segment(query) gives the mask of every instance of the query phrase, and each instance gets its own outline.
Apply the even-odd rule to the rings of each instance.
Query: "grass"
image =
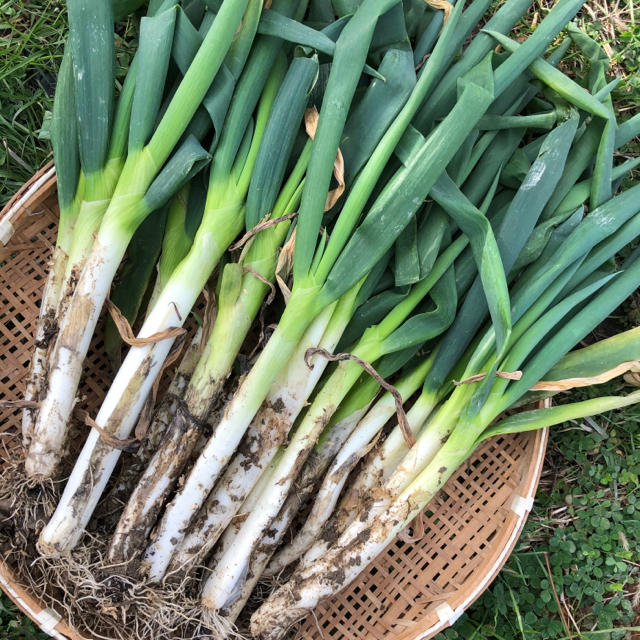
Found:
[[[640,408],[628,409],[552,431],[543,475],[534,508],[514,553],[493,585],[453,628],[442,633],[437,639],[500,640],[551,640],[586,638],[590,640],[640,639],[640,564],[637,551],[640,546]],[[51,158],[46,125],[66,27],[62,0],[0,0],[0,125],[0,207],[22,183]],[[613,95],[618,111],[630,117],[640,106],[640,6],[636,0],[590,0],[578,18],[581,28],[603,43],[613,60],[612,71],[622,79]],[[5,640],[27,640],[47,638],[2,595],[0,599],[0,639]],[[598,339],[640,322],[640,298],[636,298],[598,330]],[[133,21],[119,26],[118,66],[122,74],[131,55],[121,42],[130,38]],[[526,37],[531,20],[538,22],[548,8],[548,0],[538,0],[519,32]],[[584,61],[573,51],[567,63],[579,73]],[[640,141],[630,143],[625,153],[640,154]],[[619,382],[613,384],[611,391],[619,390]]]

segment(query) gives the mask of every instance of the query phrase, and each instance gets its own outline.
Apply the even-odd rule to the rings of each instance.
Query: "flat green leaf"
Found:
[[[410,287],[401,287],[386,291],[374,296],[359,307],[345,330],[337,348],[339,350],[350,349],[353,345],[362,335],[366,329],[379,323],[403,300],[407,297],[410,291]]]
[[[300,278],[308,273],[313,260],[335,159],[344,126],[357,84],[366,60],[367,53],[378,17],[395,4],[395,0],[365,0],[361,6],[345,27],[337,41],[332,67],[323,101],[304,188],[299,212],[294,260],[294,279]]]
[[[145,206],[151,211],[159,209],[195,175],[205,167],[212,158],[194,137],[188,137],[176,151],[154,180],[144,196]]]
[[[504,90],[528,67],[534,63],[538,64],[538,59],[571,18],[576,14],[584,3],[584,0],[560,0],[551,10],[537,27],[529,38],[519,45],[517,50],[502,63],[495,73],[496,95]],[[556,71],[554,67],[540,58],[540,64],[545,66],[545,70],[552,69],[551,73]],[[486,27],[490,30],[494,28],[488,23]]]
[[[258,33],[285,39],[291,42],[305,46],[316,50],[329,56],[333,55],[335,48],[335,42],[321,31],[311,28],[276,11],[270,10],[265,10],[262,14],[258,28]]]
[[[206,190],[199,176],[183,187],[173,198],[169,206],[158,270],[155,289],[161,291],[176,267],[187,254],[191,247],[197,230],[202,219],[206,200]]]
[[[617,150],[634,138],[640,135],[640,112],[625,121],[619,124],[616,132],[615,145]]]
[[[414,216],[398,238],[395,245],[395,258],[394,273],[396,287],[417,283],[421,278],[420,261],[418,243],[418,227],[417,216]]]
[[[477,441],[475,447],[488,438],[501,435],[531,431],[603,413],[635,404],[640,401],[640,391],[636,391],[624,396],[608,396],[541,409],[519,412],[500,421],[485,430]]]
[[[66,214],[76,194],[80,166],[77,134],[73,70],[70,45],[66,45],[58,76],[52,114],[51,129],[51,139],[53,150],[57,181],[57,188],[61,217]]]
[[[179,85],[147,146],[148,153],[157,165],[162,165],[170,155],[174,147],[180,139],[194,115],[217,74],[234,39],[234,35],[240,24],[249,0],[228,0],[221,7],[194,59],[192,64]]]
[[[161,104],[171,53],[176,16],[176,12],[173,8],[162,12],[153,17],[144,17],[141,21],[138,53],[139,59],[132,108],[129,135],[129,152],[139,150],[146,144],[152,133]]]
[[[618,274],[607,282],[607,286],[600,290],[584,307],[574,314],[553,333],[527,362],[521,379],[510,383],[500,401],[491,409],[494,413],[497,406],[508,407],[527,391],[533,384],[538,381],[554,366],[559,362],[566,353],[600,323],[640,285],[640,261],[636,260],[629,268]],[[521,351],[526,351],[526,347],[540,346],[536,340],[535,345],[528,344],[528,336],[538,335],[535,325],[522,340]],[[514,352],[513,361],[515,362],[520,354]],[[544,317],[539,322],[541,326],[545,321]],[[590,286],[595,288],[598,283]],[[512,358],[510,353],[508,361]]]
[[[459,60],[449,69],[441,81],[428,98],[413,124],[422,132],[429,131],[436,120],[443,117],[453,108],[456,97],[458,79],[476,65],[495,47],[491,38],[481,32],[474,37]],[[530,4],[530,0],[507,0],[491,18],[485,28],[505,33],[509,32],[526,12]]]
[[[496,346],[498,353],[502,353],[506,345],[511,329],[510,305],[508,288],[500,251],[488,219],[465,197],[445,172],[435,183],[430,192],[435,201],[449,214],[461,230],[469,239],[496,335]]]
[[[530,71],[541,81],[550,87],[570,103],[575,106],[601,118],[608,119],[609,115],[608,111],[599,100],[587,92],[579,85],[542,58],[536,58],[529,66]],[[510,52],[517,52],[523,45],[517,43],[501,33],[485,30],[488,33]]]
[[[577,116],[552,131],[546,140],[537,159],[532,166],[530,172],[506,210],[495,234],[505,273],[509,273],[532,231],[544,206],[554,189],[562,172],[570,146],[577,127]],[[452,326],[444,337],[430,373],[425,382],[426,388],[435,392],[444,384],[454,364],[459,360],[486,316],[487,307],[481,282],[476,278]],[[480,384],[474,404],[475,410],[484,403],[484,395],[488,390],[485,385]],[[512,305],[511,313],[513,318],[517,317]]]
[[[300,127],[311,89],[317,77],[318,71],[318,56],[308,57],[296,57],[292,62],[277,95],[260,145],[247,196],[246,213],[246,229],[254,227],[264,216],[272,211],[282,184],[290,154]]]
[[[113,29],[113,11],[111,2],[94,2],[90,0],[67,0],[70,32],[69,39],[71,48],[74,76],[76,108],[80,158],[83,171],[87,175],[99,172],[106,162],[111,131],[115,81],[115,59]]]
[[[450,267],[445,273],[434,285],[428,296],[435,305],[435,309],[419,311],[410,317],[397,329],[382,341],[382,347],[385,354],[407,349],[413,346],[421,345],[428,340],[440,335],[450,326],[454,319],[457,305],[457,298],[455,294],[455,279],[453,267]]]
[[[456,149],[474,128],[476,123],[493,99],[490,59],[486,59],[482,64],[487,70],[474,73],[467,79],[460,99],[450,114],[432,133],[421,147],[413,156],[407,166],[403,166],[387,184],[331,269],[324,288],[324,294],[335,300],[363,277],[367,272],[386,252],[422,205],[429,191],[445,167],[455,154]],[[468,117],[471,112],[477,117]]]
[[[117,22],[123,19],[130,14],[134,12],[142,6],[146,4],[147,0],[112,0],[113,4],[113,9],[114,21]]]
[[[367,160],[406,101],[416,82],[416,77],[410,50],[390,49],[385,54],[379,67],[379,72],[384,76],[384,80],[374,78],[367,88],[366,92],[353,108],[346,122],[340,146],[345,163],[345,182],[350,184]]]

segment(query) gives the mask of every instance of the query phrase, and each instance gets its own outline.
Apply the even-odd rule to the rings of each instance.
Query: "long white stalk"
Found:
[[[38,402],[42,391],[46,386],[47,372],[47,364],[51,339],[57,332],[57,324],[56,313],[64,281],[64,272],[67,256],[58,242],[53,253],[50,269],[43,291],[35,337],[35,346],[31,364],[31,368],[24,396],[24,400]],[[22,422],[23,444],[28,448],[31,438],[31,433],[35,426],[36,411],[30,407],[23,409]]]
[[[92,252],[84,268],[68,310],[62,319],[56,343],[52,353],[47,393],[42,401],[26,462],[27,474],[37,479],[50,477],[54,472],[62,456],[69,418],[75,402],[75,393],[82,371],[82,366],[102,307],[128,241],[126,234],[121,234],[115,229],[101,229],[96,238]]]
[[[353,481],[337,506],[333,504],[329,515],[334,514],[331,520],[326,526],[327,535],[316,537],[309,546],[302,560],[303,564],[312,563],[327,552],[336,536],[342,533],[349,525],[358,526],[363,530],[365,525],[362,521],[359,526],[356,519],[364,504],[379,492],[379,487],[383,486],[409,451],[399,426],[397,424],[378,450],[373,451],[369,460],[365,459],[362,470]],[[429,429],[428,420],[433,408],[432,403],[425,395],[421,394],[407,414],[407,419],[417,441],[412,450],[425,440],[424,431]],[[435,443],[429,437],[429,443],[435,445],[437,451],[442,444],[441,438]],[[335,495],[336,502],[339,498],[339,493]]]
[[[388,392],[365,414],[337,454],[326,474],[320,488],[315,497],[311,511],[301,530],[297,533],[292,541],[278,552],[269,565],[266,575],[276,575],[289,564],[297,560],[303,553],[307,551],[319,536],[324,525],[333,512],[341,492],[349,475],[358,462],[370,449],[375,444],[375,440],[381,429],[396,412],[394,397]],[[418,388],[431,366],[433,360],[429,357],[424,363],[398,382],[395,386],[405,402]]]
[[[348,514],[353,514],[353,510],[370,491],[382,481],[387,479],[408,451],[406,442],[397,424],[379,448],[375,449],[370,453],[358,475],[351,482],[347,492],[341,502],[338,509]],[[425,394],[421,394],[407,414],[408,419],[414,434],[418,436],[433,410],[435,402],[433,398]]]
[[[352,582],[385,548],[402,529],[429,503],[466,458],[470,455],[481,440],[480,436],[486,428],[486,415],[462,421],[428,464],[422,468],[399,494],[383,493],[372,506],[359,513],[358,518],[350,525],[326,554],[312,562],[302,563],[294,573],[288,583],[276,590],[252,617],[251,632],[262,640],[276,640],[282,637],[292,624],[316,606],[319,601],[332,595]],[[556,411],[528,412],[532,423],[519,425],[519,429],[535,429],[633,404],[640,399],[640,391],[623,397],[603,397],[567,405]]]
[[[156,564],[155,556],[159,557],[158,566],[164,566],[161,570],[150,572],[154,575],[163,575],[173,551],[182,541],[190,523],[197,514],[222,471],[227,465],[251,422],[261,406],[278,374],[286,365],[308,325],[308,321],[290,310],[301,307],[292,304],[293,294],[278,326],[253,367],[228,404],[221,419],[204,449],[192,467],[183,485],[166,509],[158,526],[156,536],[145,555],[145,563],[152,568]],[[283,402],[282,418],[288,420]]]
[[[233,548],[220,560],[206,583],[203,593],[203,602],[210,610],[222,608],[227,595],[238,581],[263,533],[277,515],[284,503],[296,477],[327,423],[348,391],[358,379],[362,373],[360,366],[352,361],[341,362],[322,387],[292,438],[274,475],[271,485],[263,494],[263,498],[242,525]],[[364,360],[369,359],[364,347],[359,354]]]
[[[147,546],[147,537],[168,494],[173,488],[189,459],[205,428],[207,416],[220,393],[235,359],[240,344],[233,344],[235,340],[224,342],[224,336],[235,336],[229,326],[227,308],[220,307],[214,329],[187,387],[183,398],[176,400],[176,409],[166,430],[162,444],[155,452],[130,496],[116,528],[109,550],[109,557],[114,561],[117,557],[127,561]],[[217,339],[221,333],[223,340]]]
[[[335,307],[335,303],[323,311],[309,327],[286,368],[272,386],[263,406],[256,415],[247,431],[242,444],[222,477],[207,499],[198,517],[175,552],[168,570],[171,574],[177,571],[189,572],[191,568],[207,555],[237,512],[246,509],[250,497],[259,494],[260,489],[255,483],[262,482],[265,476],[264,470],[273,459],[291,427],[293,421],[303,408],[327,364],[324,358],[313,358],[311,370],[304,361],[304,353],[310,347],[335,348],[335,340],[325,341],[323,336]],[[280,421],[273,408],[278,400],[285,405],[292,418],[287,422]],[[152,579],[160,579],[162,567],[158,553],[149,569]]]
[[[78,541],[119,458],[120,452],[101,440],[97,431],[92,430],[77,461],[55,513],[38,540],[43,554],[56,554],[70,550]],[[218,259],[241,225],[241,208],[235,207],[235,217],[239,219],[236,227],[229,231],[230,238],[226,237],[220,225],[215,232],[201,228],[196,236],[192,250],[177,268],[140,331],[139,337],[147,337],[174,326],[178,327],[183,324]],[[151,344],[131,348],[110,388],[96,419],[96,423],[104,430],[121,440],[128,438],[154,382],[170,350],[175,338],[169,338]]]
[[[339,539],[324,556],[298,568],[287,584],[277,589],[251,618],[251,632],[262,640],[276,640],[282,637],[294,622],[303,617],[323,599],[343,588],[355,579],[361,572],[411,520],[437,492],[467,453],[456,450],[450,451],[444,446],[433,461],[413,485],[394,500],[384,495],[366,511],[359,513],[356,521],[341,535]]]
[[[177,404],[184,393],[193,372],[200,357],[200,347],[202,339],[202,327],[199,327],[185,351],[164,396],[154,411],[152,420],[143,441],[135,452],[131,461],[122,471],[118,478],[118,482],[113,491],[124,501],[128,501],[136,483],[151,459],[162,443],[167,429],[175,413]],[[119,535],[116,529],[110,548],[109,557],[112,562],[123,562],[130,556],[125,539]]]
[[[145,193],[179,141],[221,66],[246,7],[246,0],[230,0],[223,4],[189,68],[146,146],[129,152],[121,172],[112,181],[117,184],[104,216],[90,255],[80,276],[80,280],[62,321],[52,358],[49,388],[38,417],[31,447],[27,456],[27,471],[32,477],[43,479],[53,475],[61,455],[70,416],[82,370],[82,365],[102,307],[118,265],[135,230],[154,207],[145,202]],[[85,194],[98,194],[100,183],[106,183],[111,177],[109,171],[86,175]],[[112,191],[105,189],[104,197],[108,199]]]
[[[263,536],[259,544],[250,559],[247,572],[243,580],[239,582],[234,592],[228,599],[220,613],[228,623],[235,623],[258,583],[261,579],[265,569],[274,552],[284,536],[297,510],[298,505],[294,501],[286,502],[277,518]],[[225,552],[223,547],[220,552]]]

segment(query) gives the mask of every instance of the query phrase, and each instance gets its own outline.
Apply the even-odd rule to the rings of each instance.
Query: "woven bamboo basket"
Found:
[[[320,640],[426,640],[451,625],[496,577],[515,545],[530,510],[542,468],[547,436],[546,430],[488,440],[446,485],[426,509],[351,586],[319,607],[291,633],[291,639]],[[21,400],[30,361],[41,289],[45,281],[49,255],[55,241],[57,214],[55,171],[50,164],[42,169],[18,192],[0,214],[0,400]],[[51,605],[46,593],[31,593],[0,554],[0,587],[30,619],[57,640],[92,640],[72,627]],[[88,357],[80,395],[84,406],[94,414],[109,384],[109,368],[97,335]],[[20,410],[4,410],[0,416],[1,456],[21,457]]]

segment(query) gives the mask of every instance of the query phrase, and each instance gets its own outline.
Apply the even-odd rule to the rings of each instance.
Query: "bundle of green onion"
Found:
[[[69,555],[78,543],[108,486],[125,504],[109,544],[108,561],[139,581],[159,583],[171,576],[206,577],[201,588],[204,617],[232,628],[261,577],[289,576],[250,618],[254,637],[276,639],[320,601],[347,585],[422,510],[479,443],[495,435],[536,429],[638,402],[640,392],[506,414],[556,390],[600,382],[638,365],[640,337],[636,329],[585,348],[571,351],[640,285],[640,252],[625,249],[640,235],[640,184],[620,191],[621,182],[640,160],[626,160],[616,151],[640,133],[640,114],[619,123],[613,110],[605,52],[571,22],[584,0],[560,0],[523,43],[508,36],[529,6],[528,0],[506,0],[486,22],[489,0],[432,5],[421,0],[272,0],[152,0],[141,22],[138,49],[116,101],[113,64],[113,17],[142,3],[68,0],[70,31],[56,93],[52,134],[61,210],[58,242],[43,299],[38,340],[27,397],[40,405],[24,412],[27,475],[42,481],[64,470],[71,416],[87,350],[108,296],[115,320],[105,328],[105,344],[117,372],[68,479],[54,515],[39,534],[38,549],[45,556]],[[184,323],[210,278],[208,319],[186,346],[166,396],[155,399],[156,381],[181,344]],[[585,87],[556,68],[571,45],[591,62]],[[123,450],[135,451],[115,473]],[[264,341],[264,317],[274,331]]]

